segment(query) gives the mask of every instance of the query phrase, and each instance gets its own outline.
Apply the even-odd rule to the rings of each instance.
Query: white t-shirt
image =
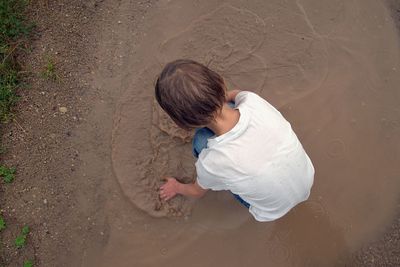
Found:
[[[236,96],[235,103],[235,108],[239,110],[240,116],[238,123],[228,132],[222,135],[209,138],[207,148],[202,150],[196,163],[197,181],[202,188],[216,190],[229,190],[250,204],[249,212],[259,221],[271,221],[281,217],[297,204],[306,200],[309,196],[314,177],[314,169],[312,163],[292,129],[290,123],[270,104],[255,93],[243,91]]]

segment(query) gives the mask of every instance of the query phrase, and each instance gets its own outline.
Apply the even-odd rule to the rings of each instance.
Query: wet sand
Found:
[[[113,69],[101,64],[94,81],[113,106],[106,111],[100,104],[93,112],[95,118],[112,117],[101,129],[110,136],[109,148],[112,173],[103,187],[107,188],[108,197],[104,208],[107,215],[107,230],[101,246],[96,246],[88,250],[84,266],[185,266],[323,266],[344,265],[349,255],[380,234],[387,224],[392,221],[397,206],[400,184],[399,178],[400,142],[399,41],[393,20],[383,3],[372,1],[255,1],[203,2],[178,0],[174,1],[159,1],[142,19],[139,38],[132,33],[128,21],[130,4],[124,0],[120,7],[121,23],[114,30],[114,38],[96,52],[100,55],[115,42],[115,55],[123,55],[120,59],[108,58],[109,63],[114,65]],[[155,78],[167,61],[187,57],[203,62],[222,74],[230,87],[257,92],[280,110],[290,122],[313,162],[316,170],[314,186],[309,200],[295,208],[283,218],[271,223],[258,223],[227,192],[210,192],[200,201],[188,200],[180,197],[166,204],[158,200],[156,191],[163,175],[176,175],[191,181],[195,176],[190,147],[190,134],[177,129],[154,103],[153,86]]]

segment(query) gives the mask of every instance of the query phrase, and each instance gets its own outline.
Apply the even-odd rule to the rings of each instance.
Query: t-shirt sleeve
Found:
[[[210,189],[216,191],[224,190],[228,190],[227,185],[223,182],[223,178],[211,173],[208,171],[206,169],[203,165],[203,164],[199,159],[196,163],[197,181],[197,182],[201,188],[206,189]]]
[[[242,91],[238,93],[235,98],[235,106],[237,106],[248,102],[252,104],[257,103],[263,103],[265,100],[255,93],[248,91]]]
[[[235,106],[237,106],[245,101],[245,100],[250,92],[248,91],[242,91],[238,93],[235,98]]]
[[[271,111],[277,113],[281,116],[280,112],[259,95],[253,92],[247,91],[240,91],[242,92],[238,93],[235,99],[235,105],[236,107],[240,106],[245,107],[251,110],[258,112],[265,110],[267,107],[268,111]]]

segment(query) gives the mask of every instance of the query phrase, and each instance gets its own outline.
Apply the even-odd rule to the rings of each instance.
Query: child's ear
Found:
[[[222,78],[224,90],[225,90],[225,94],[228,90],[228,89],[226,85],[225,79],[223,78]]]

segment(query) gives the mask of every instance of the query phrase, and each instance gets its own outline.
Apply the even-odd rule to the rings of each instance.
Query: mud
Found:
[[[119,182],[126,196],[138,207],[155,217],[166,216],[184,216],[190,214],[192,200],[179,196],[168,202],[161,201],[158,195],[158,189],[163,183],[162,179],[172,171],[177,178],[184,182],[192,182],[195,177],[194,161],[190,148],[192,133],[179,129],[151,97],[137,101],[141,97],[135,92],[129,91],[130,96],[124,96],[117,109],[113,137],[113,167]],[[143,83],[134,86],[151,89],[151,78]]]
[[[125,56],[119,67],[108,76],[102,75],[97,76],[110,95],[115,108],[110,145],[114,175],[108,181],[112,194],[105,208],[108,215],[109,230],[106,245],[96,252],[96,258],[87,257],[86,265],[109,266],[222,266],[322,266],[345,265],[348,255],[380,234],[387,224],[392,221],[397,205],[400,185],[398,164],[400,160],[399,57],[399,40],[391,17],[384,4],[376,1],[238,1],[160,1],[143,17],[137,44],[127,25],[116,28],[119,38],[116,42],[129,44],[117,51]],[[208,65],[223,75],[229,87],[255,91],[279,109],[290,122],[313,162],[316,170],[315,183],[309,201],[301,204],[280,220],[269,223],[257,223],[227,192],[210,192],[199,202],[179,197],[168,203],[161,203],[156,192],[164,175],[176,175],[188,182],[195,177],[190,141],[192,134],[176,128],[154,102],[153,90],[155,78],[167,61],[184,57],[192,58]],[[120,5],[122,14],[129,14],[129,2]]]

